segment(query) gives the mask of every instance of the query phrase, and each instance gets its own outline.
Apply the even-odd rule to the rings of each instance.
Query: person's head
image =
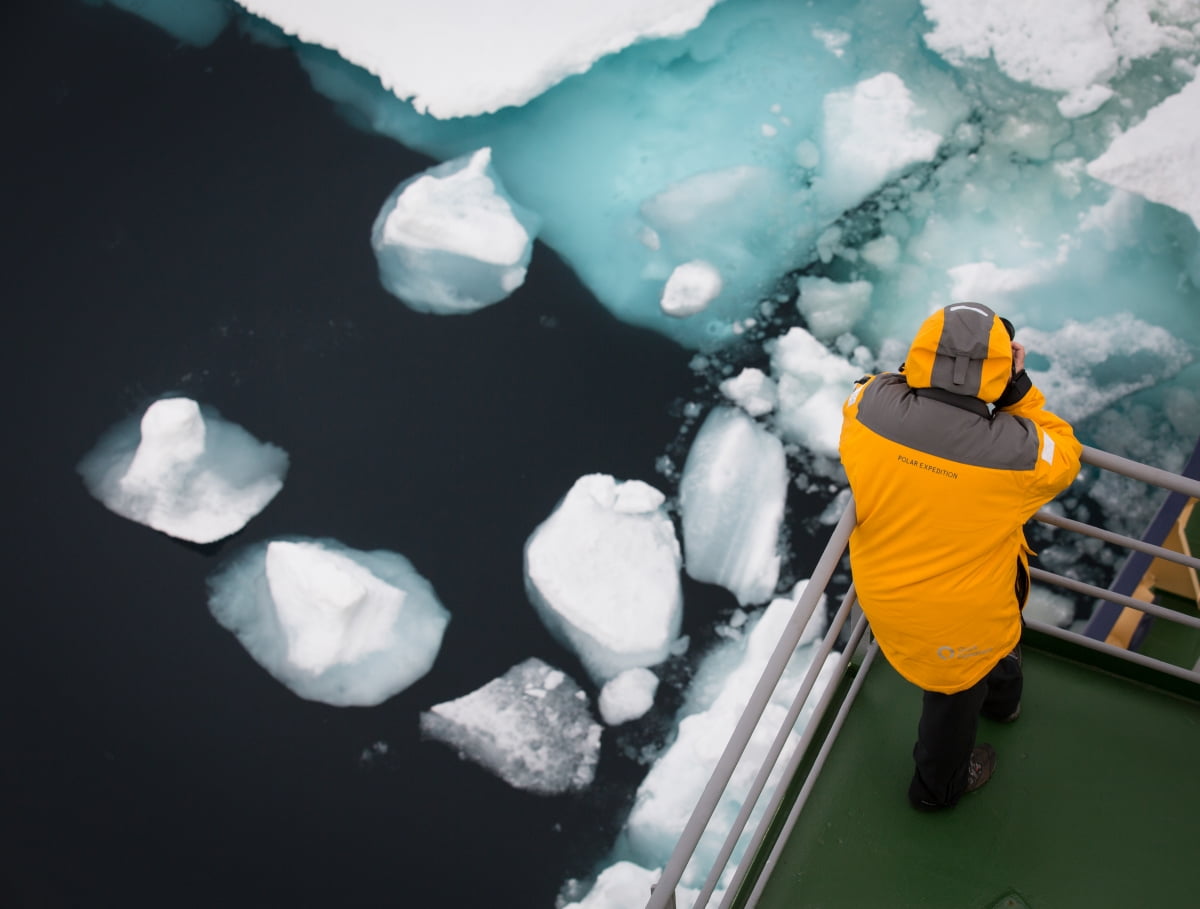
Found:
[[[1013,361],[1013,325],[985,305],[973,302],[963,302],[949,305],[929,316],[921,325],[909,349],[904,368],[906,379],[911,388],[934,387],[962,395],[975,397],[989,403],[994,402],[1004,391],[1012,375]]]

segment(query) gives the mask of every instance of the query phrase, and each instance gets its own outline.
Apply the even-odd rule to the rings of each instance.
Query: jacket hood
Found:
[[[1007,323],[986,305],[972,302],[962,302],[949,305],[929,316],[920,327],[908,352],[903,371],[909,386],[915,388],[933,387],[992,403],[1003,393],[1011,378],[1012,364],[1011,333]]]

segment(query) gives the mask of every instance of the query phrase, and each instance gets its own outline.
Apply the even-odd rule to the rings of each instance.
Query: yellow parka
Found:
[[[1045,409],[1045,399],[1023,372],[1012,376],[1011,332],[990,308],[976,303],[958,303],[934,313],[921,325],[900,373],[885,373],[860,379],[844,405],[840,452],[856,503],[858,522],[850,537],[851,570],[859,599],[884,654],[902,676],[925,690],[952,693],[972,687],[1019,642],[1020,614],[1028,588],[1028,555],[1023,526],[1037,510],[1069,485],[1079,471],[1081,447],[1068,423]],[[1020,572],[1025,594],[1017,593]]]

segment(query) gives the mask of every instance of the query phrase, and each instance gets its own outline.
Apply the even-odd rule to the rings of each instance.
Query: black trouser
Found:
[[[1020,703],[1023,684],[1022,668],[1017,659],[1007,655],[979,683],[968,689],[950,695],[927,691],[923,692],[923,707],[918,729],[918,739],[914,749],[915,772],[909,787],[909,798],[915,806],[925,809],[953,806],[966,790],[969,758],[974,747],[979,715],[983,714],[995,719],[1004,719],[1010,716]]]

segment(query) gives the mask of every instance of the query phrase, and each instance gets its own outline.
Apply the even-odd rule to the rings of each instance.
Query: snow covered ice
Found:
[[[351,62],[376,75],[384,86],[402,99],[410,99],[415,109],[441,118],[473,116],[528,102],[567,76],[586,71],[596,60],[644,38],[682,34],[699,24],[717,0],[610,0],[604,3],[563,4],[560,0],[525,0],[500,6],[485,0],[445,0],[433,6],[420,0],[342,0],[333,6],[320,0],[236,0],[247,10],[277,23],[304,41],[332,48]]]
[[[1089,175],[1152,201],[1171,206],[1190,216],[1194,224],[1200,229],[1200,79],[1194,79],[1183,90],[1163,101],[1149,112],[1143,121],[1116,139],[1100,157],[1089,163],[1087,170]]]
[[[487,148],[434,167],[401,183],[384,204],[371,231],[383,286],[413,309],[440,314],[469,313],[504,299],[524,282],[539,219],[509,198],[491,166],[491,150]]]
[[[760,369],[753,367],[749,367],[744,369],[735,376],[725,380],[720,385],[720,390],[729,400],[737,404],[751,416],[763,416],[774,410],[778,402],[778,391],[775,382]]]
[[[767,345],[771,353],[772,372],[778,389],[778,431],[783,439],[802,443],[810,452],[836,459],[841,422],[841,408],[848,391],[864,371],[817,341],[814,336],[802,328],[794,327]]]
[[[401,554],[385,551],[360,552],[332,540],[296,539],[270,541],[248,547],[210,577],[209,607],[220,624],[234,633],[248,652],[268,672],[300,697],[337,706],[367,706],[378,704],[413,684],[428,672],[436,660],[450,616],[431,586]]]
[[[139,422],[125,421],[113,427],[79,463],[78,469],[90,493],[113,512],[177,538],[199,544],[212,543],[239,531],[279,493],[288,467],[288,455],[275,445],[258,441],[244,429],[219,417],[188,398],[174,397],[157,400],[146,409]]]
[[[919,109],[904,81],[896,73],[884,72],[858,83],[849,89],[832,92],[824,97],[820,159],[825,162],[819,197],[822,209],[833,218],[854,207],[886,182],[914,164],[931,161],[939,149],[947,122],[937,121],[938,132],[917,124]],[[879,142],[880,136],[887,136],[887,142]]]
[[[461,756],[475,762],[514,787],[541,795],[555,795],[586,788],[593,782],[603,728],[593,720],[587,696],[571,677],[536,658],[529,658],[477,690],[455,700],[435,705],[420,715],[421,732],[460,751]]]
[[[663,508],[665,495],[638,479],[619,482],[609,475],[591,474],[579,478],[553,512],[531,535],[525,546],[525,579],[529,598],[549,631],[579,658],[593,679],[603,682],[628,669],[655,665],[667,657],[680,629],[683,601],[680,578],[681,554],[673,523]]]

